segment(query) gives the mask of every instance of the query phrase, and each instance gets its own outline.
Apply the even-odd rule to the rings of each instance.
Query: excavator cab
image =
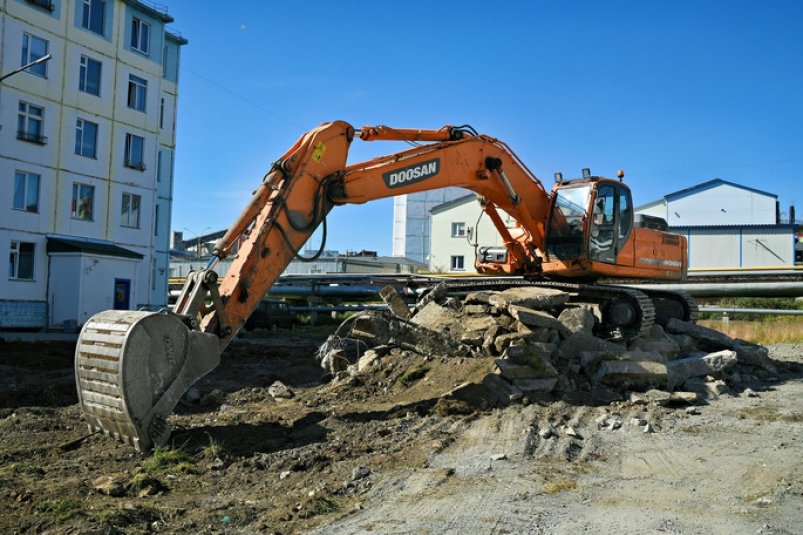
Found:
[[[621,182],[593,177],[587,178],[558,183],[552,190],[552,202],[546,236],[546,251],[549,262],[578,267],[592,261],[615,265],[621,263],[632,264],[632,253],[628,250],[633,226],[633,213],[630,189]]]

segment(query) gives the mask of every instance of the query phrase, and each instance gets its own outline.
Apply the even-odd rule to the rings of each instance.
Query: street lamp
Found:
[[[23,71],[31,67],[50,60],[53,56],[49,53],[35,60],[4,75],[0,76],[0,82],[13,75]]]
[[[201,235],[206,231],[211,229],[211,227],[206,227],[202,229],[200,234],[196,233],[187,227],[182,228],[194,236],[196,240],[196,258],[201,258]]]

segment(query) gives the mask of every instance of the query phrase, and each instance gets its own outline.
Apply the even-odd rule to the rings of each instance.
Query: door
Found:
[[[113,308],[116,310],[129,310],[130,300],[130,295],[131,279],[115,279],[114,286],[114,304]]]
[[[592,260],[615,264],[632,265],[632,251],[626,249],[626,245],[631,234],[633,217],[632,202],[629,189],[614,184],[604,184],[599,187],[592,210],[589,241],[589,255]]]

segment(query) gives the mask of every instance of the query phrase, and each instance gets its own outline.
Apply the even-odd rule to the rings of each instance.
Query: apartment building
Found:
[[[0,253],[8,259],[7,273],[0,278],[0,328],[80,327],[92,314],[105,309],[157,308],[166,305],[180,48],[188,41],[165,26],[173,21],[163,6],[135,0],[0,0],[0,77],[49,54],[52,58],[0,81]]]

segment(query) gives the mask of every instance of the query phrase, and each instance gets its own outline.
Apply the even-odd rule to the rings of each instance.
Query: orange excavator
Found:
[[[562,181],[558,175],[550,193],[505,143],[466,126],[434,130],[396,129],[383,126],[355,128],[346,122],[333,121],[307,132],[273,164],[242,214],[215,245],[214,257],[206,269],[190,273],[173,309],[156,312],[108,310],[95,315],[83,326],[76,349],[76,382],[83,413],[91,430],[104,432],[143,451],[165,444],[170,434],[167,417],[191,385],[218,365],[221,355],[276,280],[319,225],[326,231],[326,215],[335,206],[454,186],[473,190],[505,245],[479,249],[475,265],[480,274],[522,275],[524,283],[560,287],[570,292],[577,301],[596,303],[604,325],[632,337],[651,325],[671,317],[693,319],[695,304],[680,294],[650,290],[649,294],[629,287],[594,284],[597,278],[679,280],[686,276],[686,238],[665,232],[664,220],[648,217],[634,218],[630,190],[621,180],[593,177],[585,169],[581,179]],[[355,137],[364,141],[393,140],[411,142],[413,148],[347,166],[348,149]],[[224,278],[219,282],[213,264],[237,252]],[[510,229],[499,215],[499,208],[518,222]]]

